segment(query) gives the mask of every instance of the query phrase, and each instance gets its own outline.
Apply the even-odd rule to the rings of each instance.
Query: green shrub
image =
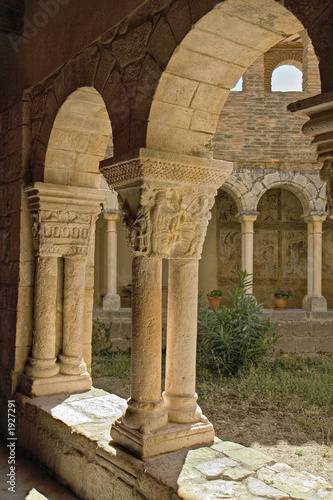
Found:
[[[240,270],[238,274],[239,283],[233,283],[233,289],[228,291],[232,307],[222,305],[220,309],[212,310],[205,309],[201,305],[201,295],[199,295],[198,320],[198,363],[226,375],[234,375],[245,365],[249,363],[256,363],[265,356],[270,348],[279,338],[273,331],[276,325],[265,316],[262,310],[262,304],[258,304],[254,296],[247,294],[247,290],[253,284],[250,276],[246,271]]]

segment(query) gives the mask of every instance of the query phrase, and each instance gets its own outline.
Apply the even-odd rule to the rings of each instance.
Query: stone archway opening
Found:
[[[58,111],[50,136],[45,159],[44,182],[37,182],[26,189],[29,206],[34,222],[35,275],[34,286],[34,333],[32,341],[32,352],[22,380],[22,390],[27,394],[37,396],[67,391],[76,392],[92,388],[90,375],[91,357],[92,315],[94,284],[94,257],[95,223],[106,197],[106,190],[100,190],[101,178],[99,171],[99,162],[104,158],[109,146],[110,151],[112,131],[105,105],[99,93],[93,87],[83,87],[72,93]]]
[[[302,309],[302,298],[306,295],[307,285],[307,227],[302,217],[304,213],[301,201],[292,191],[285,188],[278,187],[267,190],[260,199],[257,209],[259,214],[254,224],[254,274],[255,280],[254,293],[259,302],[264,304],[265,308],[274,309],[274,290],[280,288],[284,290],[292,289],[296,291],[288,302],[288,308]]]

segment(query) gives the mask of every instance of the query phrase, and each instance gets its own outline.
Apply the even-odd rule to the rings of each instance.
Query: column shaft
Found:
[[[313,237],[313,223],[314,222],[310,221],[307,223],[308,229],[308,241],[307,264],[307,294],[308,296],[312,296],[314,295],[313,290],[313,267],[314,263],[313,261],[314,253],[313,242],[314,244]]]
[[[239,214],[238,219],[241,223],[241,237],[242,235],[241,247],[242,251],[241,262],[242,269],[246,271],[253,276],[253,264],[254,242],[254,224],[260,212],[244,212]],[[247,289],[247,294],[253,294],[253,285]]]
[[[167,421],[167,414],[163,407],[163,401],[161,397],[161,371],[162,337],[162,260],[158,258],[150,258],[139,256],[133,258],[132,273],[132,347],[131,370],[131,398],[128,403],[128,407],[122,419],[124,424],[128,427],[146,432],[164,425]]]
[[[117,292],[117,227],[118,213],[112,213],[104,212],[103,215],[107,222],[106,237],[106,278],[107,282],[106,285],[107,293],[103,300],[103,309],[108,310],[118,310],[120,307],[120,298]]]
[[[313,296],[322,296],[322,221],[314,221],[313,224]]]
[[[59,373],[59,368],[56,363],[55,350],[56,328],[56,308],[57,286],[57,257],[54,256],[50,257],[37,256],[36,261],[35,279],[34,300],[34,331],[33,338],[32,355],[26,368],[27,375],[34,377],[50,377]]]
[[[168,327],[167,340],[166,368],[165,389],[164,398],[168,412],[170,422],[181,423],[200,422],[202,418],[202,413],[196,402],[197,396],[195,392],[197,325],[197,319],[198,259],[169,259],[168,309],[167,323]]]
[[[64,262],[64,291],[63,314],[63,341],[62,352],[59,356],[60,362],[60,372],[67,375],[77,375],[86,372],[86,367],[82,359],[83,343],[83,319],[85,291],[85,266],[86,264],[85,257],[81,256],[75,258],[65,257]]]

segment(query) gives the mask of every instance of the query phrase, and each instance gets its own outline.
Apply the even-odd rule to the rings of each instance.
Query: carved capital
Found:
[[[136,156],[116,162],[114,159],[101,162],[101,170],[111,187],[118,191],[120,209],[123,215],[128,243],[134,255],[165,258],[200,258],[208,222],[216,193],[232,169],[232,163],[160,152],[143,149],[136,152]]]
[[[41,183],[36,183],[35,185],[26,189],[30,208],[33,218],[33,224],[34,248],[37,255],[70,256],[83,256],[87,254],[90,238],[98,215],[101,209],[100,204],[104,197],[98,190],[70,188]]]

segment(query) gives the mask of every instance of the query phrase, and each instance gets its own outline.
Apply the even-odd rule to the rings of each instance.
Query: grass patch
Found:
[[[115,352],[101,351],[97,354],[93,355],[92,362],[92,374],[93,378],[108,377],[117,377],[126,379],[130,380],[131,364],[131,356],[130,352],[123,352],[119,351]]]
[[[333,444],[333,356],[323,354],[315,357],[305,359],[298,356],[287,356],[277,355],[273,358],[263,360],[257,366],[253,365],[241,371],[235,376],[224,376],[216,372],[211,371],[205,366],[197,365],[197,389],[200,405],[204,413],[214,425],[217,435],[222,439],[230,439],[248,446],[255,441],[274,444],[281,439],[297,445],[312,440],[322,443]],[[115,377],[130,380],[130,353],[117,352],[113,353],[94,355],[92,365],[93,377]]]

